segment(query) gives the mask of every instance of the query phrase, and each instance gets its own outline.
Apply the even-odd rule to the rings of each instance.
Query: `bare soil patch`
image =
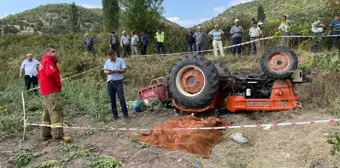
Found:
[[[325,141],[337,132],[340,132],[340,127],[333,123],[311,125],[275,127],[266,130],[259,128],[235,129],[224,130],[224,136],[221,140],[213,149],[210,158],[202,158],[178,151],[168,151],[158,147],[141,148],[138,144],[131,139],[139,133],[135,132],[103,131],[88,132],[88,130],[81,130],[65,129],[66,134],[71,135],[74,140],[71,144],[79,146],[85,149],[90,149],[93,154],[100,155],[105,155],[114,156],[122,163],[123,167],[139,168],[192,167],[198,163],[200,168],[239,167],[280,167],[299,168],[303,167],[324,168],[340,167],[340,161],[338,156],[331,156],[330,151],[332,147]],[[306,107],[302,109],[280,112],[268,112],[240,113],[228,114],[222,119],[235,125],[245,124],[291,122],[325,119],[330,119],[333,117],[324,109],[317,109],[310,107]],[[61,143],[48,141],[46,142],[41,141],[39,137],[39,129],[36,128],[28,134],[28,140],[23,142],[20,138],[10,139],[4,142],[0,143],[0,167],[12,167],[8,162],[10,155],[21,148],[25,148],[42,153],[40,157],[32,160],[29,166],[36,165],[45,161],[56,159],[61,155]],[[75,118],[68,122],[74,126],[89,126],[132,127],[149,128],[176,116],[171,110],[160,112],[154,112],[132,113],[132,118],[130,123],[124,123],[122,118],[116,122],[99,122],[95,121],[89,117],[84,116]],[[229,138],[234,132],[241,132],[249,141],[245,144],[238,144]],[[81,167],[87,163],[88,158],[77,158],[67,162],[66,167]]]

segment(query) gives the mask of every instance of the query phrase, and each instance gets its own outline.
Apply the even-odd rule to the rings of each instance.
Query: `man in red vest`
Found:
[[[45,49],[45,53],[43,58],[39,67],[38,76],[40,83],[40,93],[43,98],[43,115],[42,124],[52,125],[50,127],[42,127],[41,131],[41,135],[44,140],[52,139],[59,140],[63,140],[64,137],[63,128],[56,128],[56,126],[63,126],[63,109],[60,96],[62,87],[60,75],[60,72],[57,66],[58,60],[56,50],[53,46],[50,46]]]

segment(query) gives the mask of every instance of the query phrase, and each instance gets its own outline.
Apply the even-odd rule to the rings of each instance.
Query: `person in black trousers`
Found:
[[[147,51],[147,46],[149,42],[149,40],[147,36],[145,35],[143,31],[140,31],[141,41],[141,55],[146,55]]]
[[[116,54],[113,50],[109,50],[108,53],[109,57],[106,61],[104,65],[104,72],[107,76],[107,83],[108,93],[110,98],[112,113],[112,120],[115,121],[118,119],[117,107],[116,102],[116,93],[117,95],[121,106],[121,110],[123,114],[126,121],[129,121],[129,117],[126,103],[124,94],[123,79],[123,75],[126,71],[126,66],[124,61],[122,58],[118,58],[117,59]]]
[[[27,90],[30,90],[32,84],[34,89],[36,86],[38,86],[38,80],[37,76],[38,72],[38,67],[40,64],[41,63],[37,60],[33,58],[32,54],[27,54],[27,59],[25,59],[22,63],[20,68],[20,72],[19,77],[23,76],[22,75],[22,72],[25,72],[24,80],[25,82],[25,86]],[[37,88],[36,90],[35,88],[34,91],[36,93],[38,92]]]
[[[111,49],[116,52],[118,58],[120,57],[119,44],[120,46],[118,37],[113,30],[113,32],[112,33],[111,31],[111,35],[109,40],[109,44]]]

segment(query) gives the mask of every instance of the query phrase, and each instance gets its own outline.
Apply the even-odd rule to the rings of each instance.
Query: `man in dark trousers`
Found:
[[[119,45],[119,41],[118,37],[115,33],[114,31],[110,33],[112,34],[111,35],[109,41],[110,48],[117,53],[117,57],[120,57]]]
[[[25,74],[25,85],[27,90],[30,90],[31,84],[33,84],[33,88],[35,88],[38,84],[38,80],[37,76],[38,72],[38,66],[40,63],[39,61],[33,58],[32,54],[27,54],[27,59],[24,60],[21,65],[20,69],[20,73],[19,77],[23,76],[22,75],[23,70]],[[34,91],[36,94],[38,90],[36,89],[34,89]]]
[[[186,37],[187,45],[188,43],[188,51],[192,53],[196,50],[195,47],[195,43],[196,41],[194,37],[193,38],[194,33],[190,30],[192,29],[188,29],[188,33]]]
[[[147,46],[149,42],[149,40],[147,36],[145,35],[143,31],[140,31],[141,41],[141,55],[146,55],[147,51]]]
[[[85,36],[84,47],[87,49],[88,53],[92,53],[94,57],[95,55],[96,57],[95,50],[95,43],[92,37],[89,37],[89,36],[86,32]]]
[[[123,75],[126,71],[126,66],[124,60],[116,57],[116,53],[112,50],[109,50],[107,53],[109,57],[106,61],[104,65],[104,72],[107,76],[107,81],[108,93],[110,98],[112,111],[112,120],[115,121],[118,119],[117,107],[116,102],[116,93],[118,96],[118,98],[120,102],[121,108],[121,110],[124,116],[125,121],[129,121],[129,117],[127,107],[125,100],[123,84]]]

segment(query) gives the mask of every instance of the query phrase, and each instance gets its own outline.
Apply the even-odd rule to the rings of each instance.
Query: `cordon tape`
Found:
[[[291,126],[304,125],[308,125],[324,123],[332,123],[339,122],[340,120],[340,119],[331,119],[327,120],[319,120],[302,122],[298,122],[280,123],[263,124],[245,125],[230,126],[212,127],[203,127],[183,128],[173,128],[163,129],[143,128],[120,128],[106,127],[102,128],[86,127],[80,127],[60,126],[54,126],[45,124],[41,124],[27,123],[25,124],[28,125],[41,127],[60,128],[72,129],[95,130],[102,130],[123,131],[157,131],[155,130],[161,131],[165,130],[163,131],[169,130],[167,131],[193,130],[219,130],[232,129],[253,128],[260,128],[264,127],[266,128],[270,127]]]

